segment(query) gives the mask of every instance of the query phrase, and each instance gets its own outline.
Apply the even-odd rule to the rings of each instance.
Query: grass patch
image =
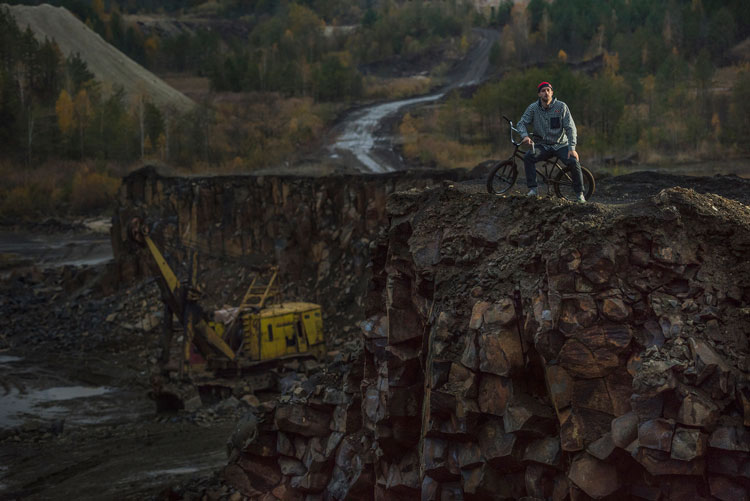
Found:
[[[465,144],[439,134],[421,134],[417,136],[416,141],[403,144],[403,154],[411,161],[426,166],[432,166],[440,168],[461,168],[470,169],[491,156],[489,145]]]
[[[396,100],[426,94],[430,91],[433,85],[433,79],[426,76],[419,76],[385,79],[371,76],[367,76],[364,82],[364,97],[370,99],[391,99]]]

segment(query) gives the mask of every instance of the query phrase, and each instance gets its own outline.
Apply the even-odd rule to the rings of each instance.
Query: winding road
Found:
[[[383,173],[403,169],[403,160],[393,149],[395,138],[388,124],[394,117],[417,105],[436,101],[454,89],[480,83],[485,76],[489,65],[489,53],[492,45],[499,37],[499,32],[486,29],[476,29],[479,39],[467,57],[459,66],[455,72],[460,77],[436,93],[408,99],[379,104],[355,110],[334,129],[335,138],[326,151],[333,162],[345,162],[351,167],[355,167],[362,172]]]

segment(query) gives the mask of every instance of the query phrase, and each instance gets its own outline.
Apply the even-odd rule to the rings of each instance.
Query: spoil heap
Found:
[[[388,198],[389,232],[372,247],[373,274],[366,302],[367,319],[362,325],[364,349],[360,359],[330,367],[324,383],[297,388],[274,405],[263,407],[254,430],[233,441],[225,478],[245,495],[270,499],[332,499],[373,497],[377,499],[624,499],[746,499],[750,490],[750,363],[748,341],[750,326],[750,209],[740,203],[679,188],[664,190],[652,198],[624,206],[574,205],[550,199],[496,198],[445,187],[395,194]]]

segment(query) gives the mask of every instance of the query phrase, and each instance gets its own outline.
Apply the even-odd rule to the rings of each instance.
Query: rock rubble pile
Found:
[[[109,265],[85,266],[80,267],[68,266],[41,269],[33,265],[15,267],[0,276],[0,350],[8,349],[40,352],[51,351],[81,353],[90,352],[111,353],[137,347],[144,347],[149,343],[148,336],[160,323],[161,308],[157,286],[153,280],[141,281],[113,294],[112,276],[114,272]]]

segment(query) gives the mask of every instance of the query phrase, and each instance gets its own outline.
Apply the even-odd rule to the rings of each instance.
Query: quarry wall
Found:
[[[674,188],[632,205],[610,207],[514,197],[499,199],[445,187],[392,195],[388,200],[389,230],[372,248],[373,273],[362,330],[364,349],[357,359],[332,365],[325,376],[258,410],[264,416],[257,440],[235,446],[224,476],[247,496],[289,499],[747,499],[750,486],[750,396],[748,342],[750,311],[750,212],[746,206],[720,197]]]
[[[149,258],[128,237],[128,223],[135,216],[143,218],[151,229],[151,234],[177,272],[184,273],[187,268],[186,258],[189,248],[197,250],[201,259],[201,279],[212,292],[213,299],[219,306],[233,296],[241,298],[253,272],[277,265],[289,299],[313,300],[322,304],[328,320],[351,318],[362,311],[361,300],[367,287],[370,244],[387,225],[386,198],[390,193],[428,186],[458,177],[460,173],[453,171],[432,171],[378,175],[338,175],[325,177],[255,176],[182,177],[162,175],[153,167],[147,167],[126,176],[119,192],[112,228],[112,245],[119,279],[124,282],[151,274],[148,268]]]

